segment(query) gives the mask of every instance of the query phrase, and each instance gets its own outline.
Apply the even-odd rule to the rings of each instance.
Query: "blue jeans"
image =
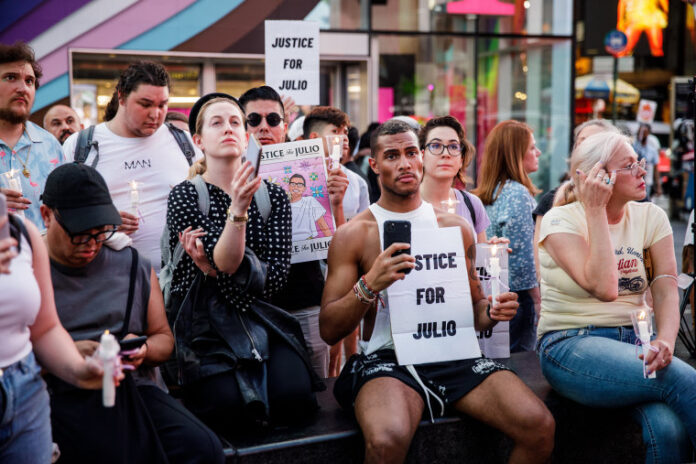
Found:
[[[3,369],[0,379],[0,398],[4,398],[4,412],[0,408],[0,462],[17,463],[17,464],[50,463],[52,454],[52,437],[51,433],[49,399],[45,384],[40,375],[40,369],[35,360],[33,351],[23,359]]]
[[[674,358],[669,366],[657,372],[657,379],[643,379],[642,361],[638,359],[635,345],[636,337],[632,328],[619,327],[613,328],[588,326],[584,328],[549,332],[539,341],[538,350],[543,374],[553,388],[563,395],[582,404],[594,407],[618,407],[635,406],[634,416],[641,425],[646,446],[646,463],[671,463],[691,460],[690,442],[696,448],[696,370],[679,359]]]

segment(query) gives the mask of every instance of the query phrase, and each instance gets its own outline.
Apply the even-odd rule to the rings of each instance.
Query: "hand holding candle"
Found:
[[[114,374],[118,360],[120,349],[120,345],[114,336],[107,330],[102,334],[98,351],[98,355],[102,363],[103,375],[103,384],[102,388],[103,394],[103,407],[113,407],[115,403],[115,391]]]
[[[330,162],[329,166],[329,170],[335,170],[340,168],[340,161],[342,156],[343,146],[343,135],[329,135],[325,137],[329,153]]]
[[[650,340],[651,338],[651,330],[649,322],[649,315],[645,310],[632,311],[632,317],[634,320],[634,327],[637,327],[638,336],[642,347],[643,355],[643,372],[644,378],[656,378],[656,374],[654,371],[647,375],[647,362],[648,354],[652,349]]]

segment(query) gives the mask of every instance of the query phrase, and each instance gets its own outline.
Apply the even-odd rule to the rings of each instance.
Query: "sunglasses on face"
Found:
[[[443,154],[446,148],[449,155],[455,157],[461,156],[462,152],[461,149],[461,145],[457,143],[451,143],[447,145],[440,142],[430,142],[424,146],[434,155],[439,156]]]
[[[261,124],[262,121],[265,117],[267,124],[271,127],[275,127],[279,125],[283,120],[282,116],[277,113],[273,112],[263,116],[257,113],[251,113],[247,116],[247,120],[248,124],[252,127],[256,127]]]

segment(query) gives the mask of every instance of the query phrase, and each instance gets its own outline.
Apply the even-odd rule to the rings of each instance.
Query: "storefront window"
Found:
[[[304,19],[310,21],[317,21],[320,25],[320,29],[325,30],[331,29],[336,30],[366,30],[368,27],[368,6],[371,0],[319,0],[316,5],[312,10]]]
[[[238,97],[251,88],[265,85],[265,72],[264,63],[259,60],[253,63],[225,63],[216,65],[216,91],[227,93],[233,96]]]
[[[571,45],[570,40],[554,39],[526,39],[480,38],[478,56],[477,151],[480,162],[486,136],[497,123],[510,119],[526,122],[533,129],[537,145],[542,153],[539,162],[539,170],[531,176],[536,185],[544,190],[557,185],[559,177],[567,170],[566,160],[569,154],[571,77],[570,61]]]

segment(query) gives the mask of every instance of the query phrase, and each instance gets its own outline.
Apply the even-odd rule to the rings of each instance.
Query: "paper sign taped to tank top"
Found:
[[[458,227],[434,229],[412,229],[411,253],[416,259],[416,267],[402,280],[397,281],[387,289],[391,321],[391,328],[397,359],[400,365],[430,363],[479,357],[481,353],[474,327],[473,311],[461,231]]]
[[[329,245],[335,230],[335,225],[330,204],[327,183],[327,172],[324,157],[323,139],[318,138],[293,142],[263,146],[262,151],[259,172],[260,177],[283,188],[290,199],[292,215],[292,232],[291,263],[296,263],[323,259],[327,257]]]

